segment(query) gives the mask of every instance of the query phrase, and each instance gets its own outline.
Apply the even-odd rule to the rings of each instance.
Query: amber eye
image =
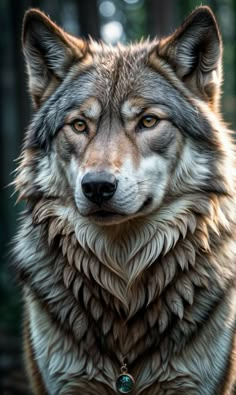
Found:
[[[140,120],[139,124],[139,128],[142,129],[151,128],[155,126],[159,121],[159,118],[155,116],[151,115],[147,115],[145,116]]]
[[[82,133],[86,131],[87,129],[87,125],[85,121],[81,119],[76,119],[78,120],[74,120],[71,124],[72,128],[74,131],[74,132],[78,133]]]

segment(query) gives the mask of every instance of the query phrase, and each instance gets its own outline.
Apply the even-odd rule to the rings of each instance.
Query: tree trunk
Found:
[[[174,0],[147,0],[147,6],[149,25],[149,30],[151,38],[156,37],[162,37],[170,34],[173,30],[175,26],[175,5]]]
[[[95,39],[97,40],[100,38],[99,19],[98,7],[97,0],[79,0],[78,3],[78,13],[79,17],[80,33],[81,36],[87,39],[90,36]]]

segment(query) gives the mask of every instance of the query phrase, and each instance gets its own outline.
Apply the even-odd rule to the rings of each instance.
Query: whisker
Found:
[[[148,182],[154,180],[151,178],[147,178],[149,179],[145,179],[137,182],[138,186],[139,185],[143,183]]]

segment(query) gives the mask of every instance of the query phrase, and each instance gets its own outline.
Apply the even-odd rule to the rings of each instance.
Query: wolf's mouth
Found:
[[[119,217],[122,218],[129,217],[129,215],[121,212],[112,211],[99,209],[100,210],[94,211],[90,214],[90,217],[92,217],[96,220],[104,220],[115,219]],[[136,214],[140,213],[142,211],[149,206],[152,202],[152,197],[148,197],[143,203],[139,209],[137,210]]]
[[[90,219],[96,223],[105,225],[118,224],[121,222],[124,222],[126,219],[126,215],[118,212],[113,211],[103,210],[100,209],[100,210],[95,211],[89,215]]]
[[[91,214],[95,217],[100,218],[106,218],[116,216],[122,216],[122,214],[120,213],[109,211],[103,210],[99,210],[94,212]]]

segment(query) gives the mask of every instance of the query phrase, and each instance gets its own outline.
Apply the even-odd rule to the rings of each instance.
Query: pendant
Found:
[[[126,394],[130,393],[133,389],[135,384],[135,381],[132,375],[128,374],[127,364],[125,363],[124,362],[121,368],[121,373],[118,377],[116,383],[116,387],[118,392],[122,394]]]

